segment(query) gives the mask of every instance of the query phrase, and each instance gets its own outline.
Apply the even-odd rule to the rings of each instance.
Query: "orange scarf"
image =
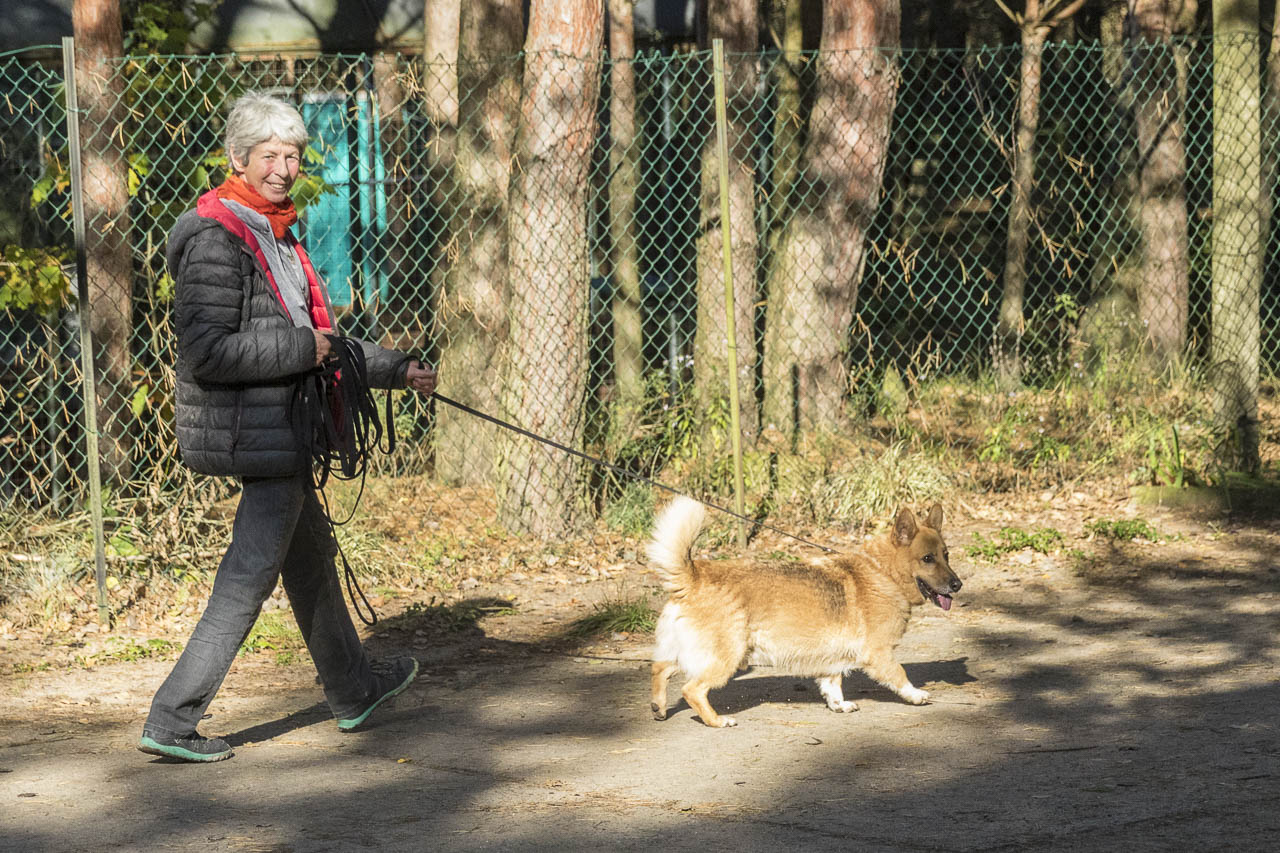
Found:
[[[256,211],[267,218],[277,239],[282,239],[298,218],[296,208],[291,198],[278,204],[267,200],[238,175],[233,174],[216,189],[218,198],[234,201]]]

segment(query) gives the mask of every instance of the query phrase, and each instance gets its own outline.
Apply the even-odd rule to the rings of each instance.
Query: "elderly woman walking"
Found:
[[[193,762],[219,761],[233,755],[227,741],[199,735],[197,727],[278,579],[283,585],[340,731],[356,730],[385,701],[407,688],[417,674],[418,662],[408,657],[370,664],[344,602],[335,563],[336,544],[311,480],[311,457],[290,412],[297,379],[329,358],[335,319],[324,286],[289,227],[298,219],[290,194],[309,135],[297,110],[283,100],[252,92],[235,101],[226,125],[226,148],[233,174],[178,220],[169,237],[166,260],[176,283],[174,318],[177,336],[176,432],[183,463],[200,473],[240,478],[242,489],[230,544],[221,561],[207,606],[175,667],[156,693],[138,746],[143,752]],[[371,387],[434,392],[437,374],[405,354],[362,342]]]

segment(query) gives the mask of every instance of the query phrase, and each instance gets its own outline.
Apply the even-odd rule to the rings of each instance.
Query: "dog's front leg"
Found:
[[[855,702],[845,700],[842,691],[842,674],[823,677],[817,679],[820,691],[829,709],[835,712],[844,713],[857,711],[858,707]]]
[[[903,699],[913,705],[925,705],[929,698],[929,693],[912,685],[901,665],[896,662],[888,651],[869,654],[861,667],[871,678],[892,690]]]

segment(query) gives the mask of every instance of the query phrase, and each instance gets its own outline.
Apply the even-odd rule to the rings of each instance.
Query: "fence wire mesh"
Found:
[[[1045,44],[1033,79],[1021,48],[727,56],[730,223],[720,222],[710,52],[665,52],[597,64],[556,56],[520,55],[448,66],[396,55],[253,59],[233,56],[127,57],[80,81],[90,305],[74,299],[63,73],[13,56],[0,57],[0,189],[7,201],[0,218],[0,503],[57,506],[80,495],[85,481],[77,323],[93,329],[103,472],[114,489],[165,488],[184,481],[172,428],[174,337],[169,315],[175,285],[164,265],[165,236],[177,217],[226,174],[221,128],[232,99],[248,89],[275,92],[298,106],[313,140],[294,197],[304,209],[298,233],[328,285],[344,331],[422,355],[441,367],[441,394],[647,474],[679,454],[712,451],[727,424],[725,310],[720,228],[730,228],[742,427],[747,439],[840,427],[888,370],[912,378],[992,373],[1030,384],[1142,358],[1209,368],[1225,358],[1273,374],[1280,365],[1275,200],[1277,113],[1256,72],[1242,75],[1263,95],[1261,115],[1214,146],[1215,42],[1199,39],[1152,45]],[[509,506],[554,501],[570,516],[587,510],[589,472],[529,449],[462,413],[403,395],[395,413],[403,448],[380,466],[495,487]],[[1211,305],[1245,323],[1243,352],[1216,352]],[[1255,205],[1262,228],[1213,239],[1215,220]],[[1214,174],[1246,174],[1244,189],[1214,205]],[[1241,40],[1236,53],[1258,60],[1258,44]]]

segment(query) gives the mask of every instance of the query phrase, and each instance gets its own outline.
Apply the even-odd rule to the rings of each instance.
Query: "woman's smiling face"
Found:
[[[297,146],[274,137],[253,147],[244,163],[233,162],[233,166],[245,181],[270,203],[282,203],[288,199],[291,188],[299,173],[301,154]]]

